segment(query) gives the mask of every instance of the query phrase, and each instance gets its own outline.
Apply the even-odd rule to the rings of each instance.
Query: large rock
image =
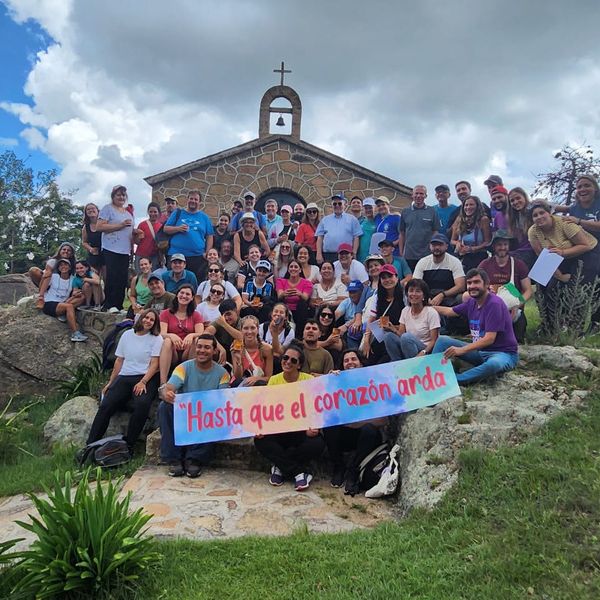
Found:
[[[34,308],[32,302],[27,302],[23,305],[0,309],[0,376],[3,384],[0,388],[0,400],[15,394],[45,394],[56,383],[69,377],[66,368],[73,368],[89,359],[95,353],[101,356],[103,339],[106,334],[122,316],[117,316],[89,311],[77,311],[77,317],[81,327],[90,338],[84,343],[74,343],[70,341],[70,331],[66,324],[44,314]]]
[[[578,352],[576,348],[572,346],[525,345],[520,347],[520,358],[523,363],[539,362],[554,368],[561,370],[566,374],[573,371],[589,372],[596,369],[593,363],[585,356]]]
[[[19,274],[0,275],[0,306],[7,305],[14,305],[22,298],[33,295],[38,293],[38,289],[32,282],[28,275]]]
[[[494,383],[479,384],[464,390],[464,396],[451,399],[430,408],[421,409],[402,417],[400,434],[398,440],[401,447],[400,463],[402,483],[399,495],[399,507],[404,515],[415,507],[430,508],[436,504],[456,481],[458,474],[457,457],[463,449],[471,447],[494,449],[501,445],[518,443],[563,410],[579,406],[587,393],[583,391],[570,391],[561,383],[516,371],[507,374]]]

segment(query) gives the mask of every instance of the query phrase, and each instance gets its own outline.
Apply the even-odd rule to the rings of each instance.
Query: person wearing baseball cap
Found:
[[[509,283],[513,284],[524,299],[520,306],[514,308],[510,310],[513,321],[513,330],[519,344],[524,342],[527,321],[523,310],[525,302],[531,298],[533,294],[532,286],[527,265],[520,259],[509,255],[510,243],[517,240],[505,230],[498,230],[493,235],[491,242],[492,256],[484,260],[479,264],[478,268],[483,270],[488,274],[490,287],[493,292],[497,292],[500,287]],[[463,296],[463,300],[467,300],[469,296]]]
[[[384,264],[392,264],[395,268],[404,286],[412,276],[412,271],[404,257],[400,256],[393,256],[393,251],[394,247],[392,241],[383,238],[378,244],[380,256],[383,258]]]
[[[241,202],[243,202],[242,210],[233,216],[229,227],[231,232],[239,232],[242,226],[241,219],[243,215],[249,212],[253,213],[255,220],[255,228],[260,229],[266,236],[267,226],[265,215],[259,211],[255,210],[256,196],[253,192],[246,190],[241,197]]]
[[[497,185],[490,191],[491,201],[491,213],[492,217],[491,222],[491,227],[492,231],[504,230],[508,230],[508,191],[503,185]]]
[[[487,179],[484,181],[484,185],[488,188],[488,191],[491,197],[493,188],[504,185],[501,177],[497,175],[489,175]]]
[[[166,291],[174,294],[182,283],[190,284],[195,291],[197,289],[198,285],[197,277],[193,272],[186,269],[186,257],[181,253],[175,253],[170,258],[170,263],[171,269],[162,274],[162,278],[164,282]]]
[[[356,217],[345,212],[346,206],[346,201],[343,193],[335,193],[332,197],[332,203],[333,213],[322,218],[315,233],[317,240],[317,247],[316,258],[318,264],[322,264],[325,260],[333,262],[336,258],[338,249],[341,243],[345,243],[351,246],[354,255],[358,251],[360,237],[363,235],[362,227]]]
[[[261,323],[267,320],[272,307],[276,299],[276,295],[275,288],[272,282],[267,280],[271,274],[272,266],[268,260],[260,259],[255,268],[255,276],[245,278],[243,290],[241,295],[242,299],[243,307],[240,313],[242,317],[249,315],[253,315],[257,317]]]
[[[335,277],[340,279],[344,285],[348,285],[351,280],[358,280],[362,282],[368,282],[368,274],[363,264],[354,258],[352,245],[343,242],[338,248],[338,260],[334,262],[334,269]]]
[[[363,263],[371,251],[371,240],[375,231],[375,199],[369,196],[362,201],[362,214],[358,221],[363,233],[360,237],[360,241],[358,245],[358,251],[356,255],[357,260]]]
[[[176,296],[174,294],[166,291],[163,279],[155,274],[151,274],[148,278],[147,284],[150,291],[151,296],[147,303],[143,307],[144,309],[153,308],[159,312],[170,307],[173,298]]]
[[[377,214],[374,218],[375,228],[375,232],[384,234],[386,240],[392,242],[394,256],[399,256],[399,248],[398,250],[400,231],[400,215],[390,213],[390,200],[384,195],[375,198]]]
[[[347,285],[348,298],[344,298],[335,311],[335,320],[343,318],[344,323],[339,329],[347,348],[353,348],[358,349],[362,336],[362,320],[357,317],[364,306],[364,292],[366,288],[360,280],[353,280]]]
[[[294,242],[295,238],[296,230],[292,221],[293,210],[290,205],[286,204],[280,208],[280,213],[282,220],[278,227],[277,245],[284,241]]]
[[[434,207],[440,221],[440,231],[450,238],[451,234],[451,226],[458,213],[459,207],[456,205],[448,203],[451,195],[449,186],[445,184],[441,184],[435,187],[435,193],[438,204]]]

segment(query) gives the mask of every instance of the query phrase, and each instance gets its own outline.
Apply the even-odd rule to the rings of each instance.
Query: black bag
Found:
[[[76,454],[76,461],[80,467],[91,466],[98,466],[108,468],[122,465],[127,463],[131,460],[131,455],[127,444],[123,438],[122,434],[116,435],[98,440],[87,445]]]
[[[359,466],[359,480],[361,489],[369,489],[376,485],[380,480],[381,474],[388,463],[389,459],[389,449],[388,445],[384,443],[377,447],[362,460]]]
[[[134,323],[133,319],[126,319],[116,324],[104,340],[102,354],[102,366],[103,370],[108,370],[113,368],[116,357],[115,353],[120,339],[124,332],[133,327]]]

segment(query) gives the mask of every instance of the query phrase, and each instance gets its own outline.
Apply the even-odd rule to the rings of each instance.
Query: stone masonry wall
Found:
[[[233,156],[217,155],[211,163],[201,168],[189,171],[153,186],[152,199],[162,204],[166,196],[176,197],[183,206],[188,190],[199,189],[204,199],[204,209],[211,218],[215,218],[220,212],[229,212],[233,201],[245,190],[253,191],[259,199],[265,192],[286,191],[290,190],[300,196],[306,203],[315,202],[322,208],[327,205],[333,192],[343,191],[349,201],[354,194],[364,197],[384,195],[391,199],[392,210],[399,210],[409,204],[411,198],[401,192],[350,170],[339,163],[317,155],[284,141],[276,140],[271,143],[244,151]]]

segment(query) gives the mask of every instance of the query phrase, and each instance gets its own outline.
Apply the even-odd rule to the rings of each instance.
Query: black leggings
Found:
[[[107,391],[102,401],[92,424],[88,438],[87,443],[97,441],[103,437],[108,427],[111,418],[117,411],[125,409],[130,400],[134,408],[129,421],[125,439],[130,448],[134,446],[143,429],[149,414],[152,403],[158,392],[159,377],[157,373],[146,385],[146,392],[139,396],[134,396],[133,387],[142,379],[143,375],[118,376]]]
[[[370,423],[368,423],[358,428],[353,428],[341,425],[324,428],[323,432],[329,455],[334,464],[334,469],[338,467],[344,466],[343,452],[353,451],[346,466],[351,469],[357,468],[365,457],[382,443],[382,436],[380,428]]]
[[[106,269],[105,290],[105,296],[104,309],[108,309],[115,307],[120,310],[123,308],[123,303],[128,282],[129,255],[112,252],[113,251],[103,250],[103,257]]]
[[[324,439],[319,435],[314,437],[307,436],[305,431],[298,431],[267,435],[261,438],[254,438],[254,444],[259,453],[264,456],[281,470],[284,476],[294,476],[300,473],[309,472],[309,464],[311,460],[319,457],[325,449]]]

